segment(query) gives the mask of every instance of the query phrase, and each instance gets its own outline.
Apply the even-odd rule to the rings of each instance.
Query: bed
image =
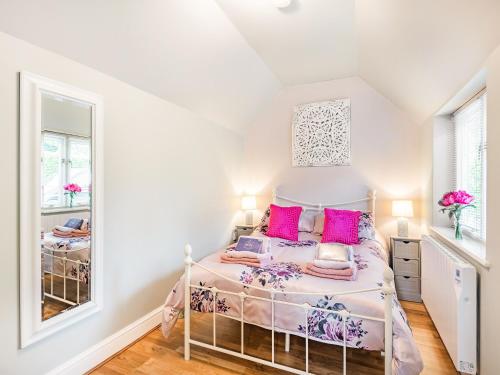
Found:
[[[71,238],[62,238],[54,236],[52,233],[44,233],[41,243],[42,271],[45,276],[48,276],[50,284],[48,288],[43,287],[44,292],[44,296],[50,297],[73,306],[81,303],[80,296],[80,283],[84,284],[88,295],[89,282],[90,278],[90,236]],[[80,281],[76,283],[76,291],[74,295],[69,295],[66,286],[68,280]],[[54,292],[54,279],[56,278],[64,284],[62,294]],[[47,280],[44,276],[43,281]]]
[[[246,355],[244,351],[227,353],[296,373],[308,373],[308,339],[344,347],[344,373],[346,368],[345,348],[360,348],[368,350],[384,351],[386,355],[386,374],[412,375],[420,373],[423,367],[420,355],[415,343],[405,314],[394,292],[391,273],[388,269],[388,253],[383,244],[376,240],[366,240],[354,247],[354,259],[357,270],[357,279],[353,281],[331,280],[308,275],[303,272],[305,263],[314,259],[317,243],[322,239],[318,234],[301,232],[297,242],[275,238],[271,239],[272,262],[266,266],[254,267],[235,264],[220,264],[219,257],[225,248],[196,262],[192,262],[189,245],[186,251],[186,273],[177,283],[168,296],[163,311],[163,335],[168,336],[180,313],[188,307],[192,310],[226,317],[270,329],[273,335],[272,361],[263,361]],[[274,331],[306,337],[306,372],[274,363]],[[224,352],[229,351],[217,347],[215,330],[212,344],[202,343],[190,339],[190,314],[185,314],[185,358],[189,360],[189,345],[193,344]],[[286,199],[304,205],[313,205]],[[253,235],[264,236],[257,231]]]

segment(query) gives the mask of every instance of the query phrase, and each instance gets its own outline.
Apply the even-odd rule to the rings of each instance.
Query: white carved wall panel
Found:
[[[350,165],[351,161],[350,146],[350,99],[346,98],[336,100],[298,105],[294,108],[292,127],[292,166],[333,166]]]

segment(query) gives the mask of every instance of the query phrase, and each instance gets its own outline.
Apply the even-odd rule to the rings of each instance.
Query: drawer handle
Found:
[[[409,276],[402,276],[406,279],[409,279],[411,277]]]
[[[403,242],[402,240],[403,243],[408,244],[411,242],[409,241],[404,240]]]
[[[406,262],[410,261],[410,259],[408,258],[404,258],[402,259]]]

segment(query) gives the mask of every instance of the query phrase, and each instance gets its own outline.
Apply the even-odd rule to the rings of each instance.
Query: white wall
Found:
[[[427,234],[428,232],[428,228],[432,223],[435,213],[434,214],[435,208],[433,200],[434,194],[434,180],[433,159],[434,143],[433,145],[434,122],[434,118],[430,118],[420,126],[421,138],[421,155],[422,175],[422,179],[421,183],[422,187],[422,197],[421,232]]]
[[[89,104],[76,102],[69,100],[60,101],[50,95],[46,94],[42,96],[42,120],[41,122],[42,130],[46,130],[55,132],[91,137],[92,112],[92,108]]]
[[[2,297],[0,305],[0,374],[42,374],[86,349],[162,304],[167,294],[182,270],[184,242],[189,241],[193,244],[194,254],[196,259],[228,241],[238,206],[234,191],[240,166],[243,144],[242,138],[231,131],[210,123],[186,110],[77,63],[4,34],[0,33],[0,124],[2,132],[2,146],[0,150],[0,169],[3,173],[0,188],[0,226],[3,230],[1,252],[0,293]],[[18,188],[19,160],[18,73],[22,69],[102,94],[104,98],[104,214],[104,309],[96,315],[23,350],[19,350],[18,271],[19,267]]]
[[[4,32],[77,61],[186,108],[210,121],[241,132],[255,117],[263,104],[277,93],[281,84],[255,51],[213,0],[148,0],[146,4],[136,0],[89,0],[74,2],[63,0],[52,0],[48,3],[32,0],[0,1],[0,31]]]
[[[453,129],[454,125],[450,115],[441,115],[433,118],[433,158],[432,162],[433,178],[432,195],[429,197],[432,201],[432,221],[433,225],[442,226],[450,226],[450,221],[447,215],[439,211],[439,207],[437,203],[443,194],[454,189],[454,180],[450,171],[453,164],[454,146],[454,134]]]
[[[500,238],[497,231],[500,226],[500,197],[498,193],[500,189],[500,150],[498,146],[500,138],[500,90],[500,45],[490,57],[486,63],[488,99],[487,114],[487,136],[488,140],[487,163],[487,231],[486,246],[487,258],[492,265],[490,271],[482,270],[481,275],[481,338],[480,342],[481,348],[481,375],[500,374],[500,360],[498,356],[498,337],[500,337],[500,325],[498,321],[500,314],[499,288],[500,284]]]
[[[72,218],[83,219],[90,219],[90,210],[84,210],[82,211],[77,211],[66,213],[42,214],[41,217],[41,229],[46,233],[51,232],[53,228],[57,225],[64,225],[68,220]]]
[[[373,89],[360,78],[348,78],[325,82],[291,87],[283,90],[281,94],[269,104],[267,109],[252,126],[247,136],[246,151],[247,176],[249,180],[246,185],[247,189],[260,196],[259,203],[261,210],[268,203],[272,188],[282,184],[288,195],[315,201],[319,199],[331,201],[342,201],[365,196],[367,188],[376,189],[379,197],[377,208],[378,227],[387,235],[394,234],[396,230],[396,222],[391,216],[391,198],[414,198],[416,216],[420,215],[421,176],[420,131],[399,109]],[[351,132],[352,166],[344,167],[325,167],[293,168],[291,164],[291,124],[293,107],[298,104],[338,98],[351,97]],[[410,227],[410,231],[417,232],[420,219],[416,218]]]

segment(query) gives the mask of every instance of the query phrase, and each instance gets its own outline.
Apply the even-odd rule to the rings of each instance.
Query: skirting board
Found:
[[[83,374],[92,369],[124,348],[151,330],[156,326],[161,323],[161,317],[163,306],[160,306],[132,323],[93,346],[45,374],[48,375],[68,375]]]

